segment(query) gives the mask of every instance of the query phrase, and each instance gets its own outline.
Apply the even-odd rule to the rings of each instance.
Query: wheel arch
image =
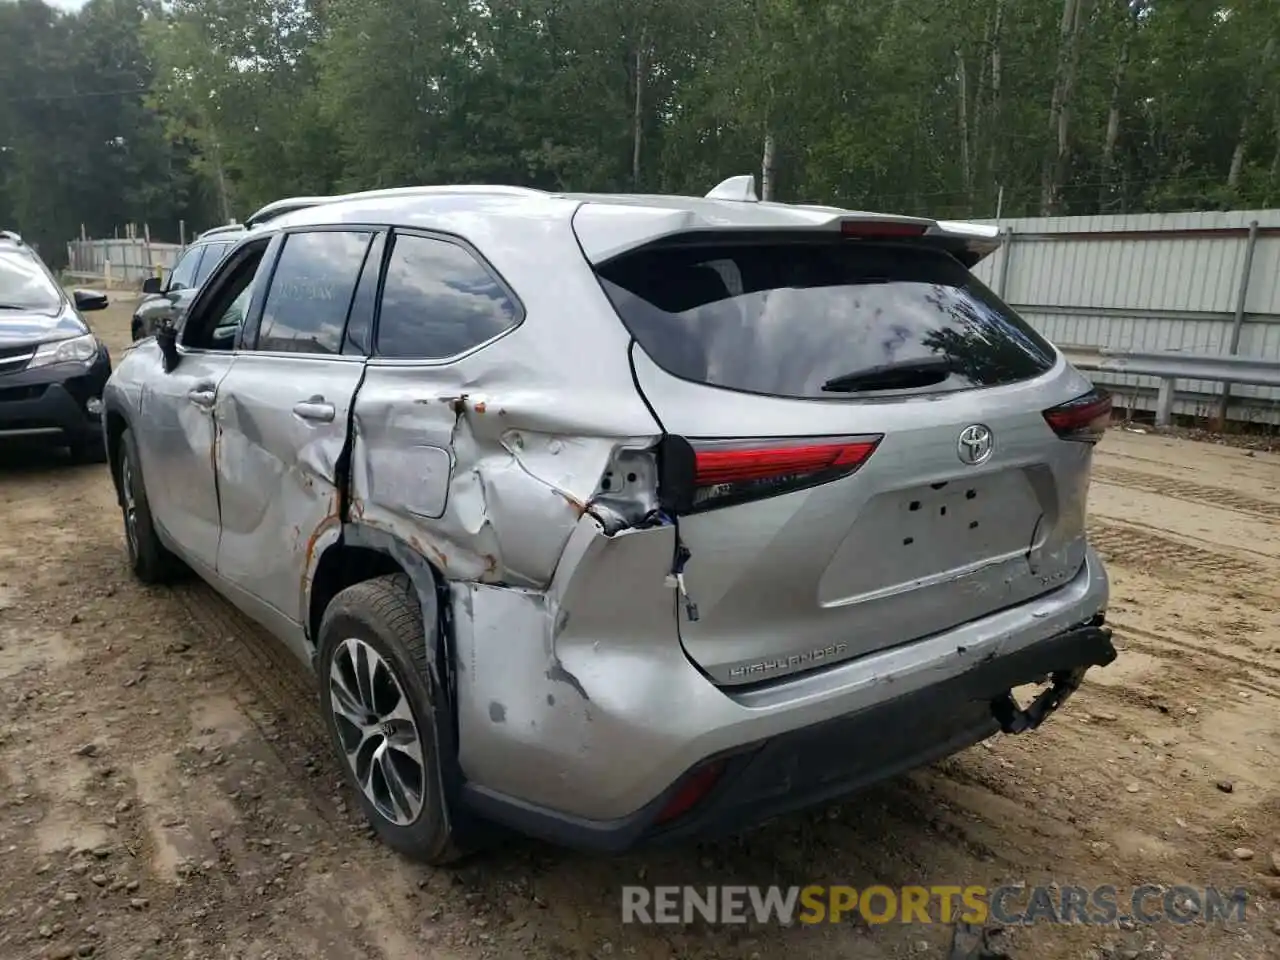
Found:
[[[451,704],[455,701],[451,663],[452,647],[449,593],[445,580],[435,567],[408,543],[388,532],[362,524],[348,522],[342,524],[340,535],[320,554],[308,589],[306,635],[313,649],[318,649],[320,624],[328,605],[341,590],[367,580],[394,573],[405,573],[414,586],[425,621],[430,610],[435,629],[423,622],[428,645],[426,652],[433,687]]]
[[[459,748],[450,595],[446,581],[436,568],[408,543],[385,531],[362,524],[347,522],[342,525],[339,537],[321,553],[308,590],[306,635],[314,654],[319,648],[319,629],[326,608],[339,591],[358,583],[389,574],[404,573],[411,581],[423,612],[434,610],[435,631],[424,621],[424,634],[427,643],[426,660],[430,676],[426,678],[433,700],[437,742],[444,748],[440,759],[447,803],[453,807],[464,779],[458,762]]]
[[[103,418],[103,432],[108,461],[113,487],[116,491],[117,503],[122,504],[122,494],[119,487],[119,477],[120,459],[123,449],[123,434],[132,425],[119,403],[108,400],[104,405]]]

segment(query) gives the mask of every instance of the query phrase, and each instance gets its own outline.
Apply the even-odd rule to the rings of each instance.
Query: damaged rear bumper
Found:
[[[478,812],[523,831],[568,846],[616,853],[643,843],[709,838],[746,828],[773,817],[845,798],[861,789],[954,754],[994,734],[1008,723],[1006,700],[1013,688],[1044,678],[1056,678],[1047,691],[1057,691],[1026,730],[1051,714],[1071,693],[1089,667],[1109,664],[1116,656],[1110,633],[1099,618],[1008,657],[992,659],[946,681],[850,714],[780,735],[703,761],[653,801],[631,815],[604,822],[569,817],[503,798],[473,792],[470,798]],[[684,786],[714,766],[719,776],[686,814],[667,823],[660,822],[664,812]]]
[[[546,697],[511,660],[512,645],[503,650],[509,677],[524,676],[525,705],[504,696],[502,708],[483,715],[484,702],[461,706],[462,799],[474,812],[528,834],[578,848],[619,851],[647,841],[704,836],[739,829],[776,815],[840,798],[876,782],[950,755],[998,731],[1033,727],[1069,695],[1089,668],[1115,659],[1109,631],[1100,620],[1109,594],[1105,571],[1091,548],[1078,577],[1050,595],[948,632],[782,682],[749,689],[716,688],[684,658],[679,646],[589,639],[602,634],[579,622],[585,633],[575,640],[573,619],[555,642],[556,668],[575,681],[572,694],[561,683]],[[1012,688],[1048,679],[1053,683],[1045,700],[1023,713],[1006,698]],[[670,807],[693,780],[711,784],[681,816],[670,818]],[[462,687],[488,671],[462,668]],[[636,590],[636,580],[613,589]],[[659,545],[645,545],[666,560]]]

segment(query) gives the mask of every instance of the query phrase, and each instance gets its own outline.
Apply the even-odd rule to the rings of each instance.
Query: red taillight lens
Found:
[[[707,795],[720,779],[724,769],[724,762],[715,761],[695,770],[686,777],[656,818],[656,823],[665,823],[680,817],[691,809]]]
[[[694,443],[696,488],[694,507],[699,510],[775,495],[830,481],[851,474],[869,458],[882,438],[877,435],[837,439],[817,438],[792,441],[761,440],[755,441],[714,441]]]
[[[1095,388],[1086,394],[1044,411],[1043,416],[1050,426],[1060,438],[1073,441],[1095,442],[1101,438],[1110,422],[1113,401],[1111,395],[1103,388]]]
[[[873,238],[913,237],[924,236],[928,225],[920,224],[871,220],[872,221],[842,220],[841,225],[842,236],[848,237],[874,239]]]

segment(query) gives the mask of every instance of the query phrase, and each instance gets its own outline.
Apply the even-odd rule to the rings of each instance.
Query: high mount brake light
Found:
[[[920,224],[872,220],[868,221],[844,220],[841,223],[841,234],[846,237],[871,239],[884,238],[916,237],[925,235],[927,225]]]
[[[870,457],[882,438],[881,434],[837,439],[817,438],[790,440],[694,441],[695,481],[694,510],[703,510],[781,494],[831,481],[852,474]]]
[[[1102,437],[1110,421],[1113,403],[1111,395],[1103,388],[1095,388],[1089,392],[1043,412],[1044,419],[1061,439],[1094,443]]]

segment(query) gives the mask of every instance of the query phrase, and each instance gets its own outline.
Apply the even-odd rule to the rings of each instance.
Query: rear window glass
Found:
[[[843,243],[771,243],[650,248],[618,259],[599,269],[603,287],[627,328],[655,362],[677,377],[742,391],[788,397],[833,399],[864,396],[866,392],[822,389],[852,375],[888,365],[947,362],[944,371],[906,393],[939,392],[1000,385],[1034,377],[1053,367],[1054,351],[1042,338],[955,259],[939,251],[847,241]]]

